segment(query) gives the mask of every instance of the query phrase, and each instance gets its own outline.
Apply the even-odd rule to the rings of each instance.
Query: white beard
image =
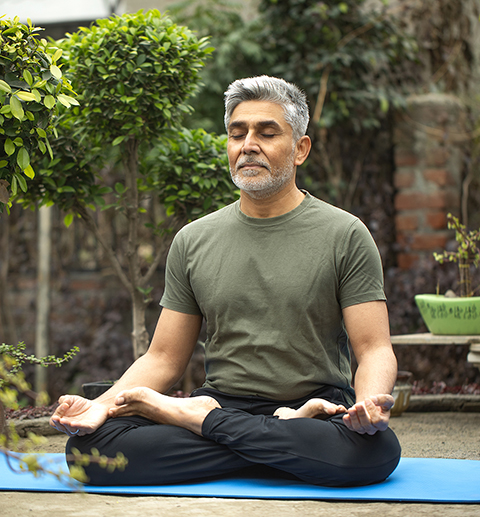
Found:
[[[288,158],[284,167],[271,169],[268,163],[249,155],[245,158],[237,163],[235,170],[230,166],[230,172],[233,183],[240,189],[248,194],[255,199],[265,199],[281,191],[291,180],[294,174],[293,153]],[[264,167],[264,169],[252,169],[242,166],[249,163],[259,165]]]

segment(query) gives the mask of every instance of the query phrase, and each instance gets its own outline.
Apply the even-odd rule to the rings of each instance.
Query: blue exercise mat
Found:
[[[402,458],[398,467],[386,481],[379,484],[364,487],[338,488],[320,487],[289,479],[270,478],[232,477],[219,480],[171,485],[153,486],[110,486],[104,487],[84,485],[79,485],[86,493],[128,495],[210,497],[270,499],[307,499],[356,501],[360,500],[377,501],[460,503],[480,503],[480,461],[469,460]],[[0,453],[0,490],[20,491],[69,492],[76,488],[67,486],[51,476],[43,476],[36,477],[30,473],[17,473],[10,470],[4,455]],[[41,459],[53,470],[67,469],[63,454],[44,454]],[[12,465],[19,465],[13,460]]]

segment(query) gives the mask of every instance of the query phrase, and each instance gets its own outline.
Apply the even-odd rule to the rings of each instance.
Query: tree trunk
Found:
[[[132,338],[134,358],[135,360],[147,351],[149,344],[149,335],[146,329],[146,310],[147,304],[144,300],[144,295],[138,291],[133,293],[132,294]]]
[[[37,282],[36,326],[35,351],[37,357],[44,357],[49,355],[48,336],[48,326],[50,307],[50,274],[51,252],[51,223],[52,207],[41,207],[38,212],[38,218],[39,222],[38,231],[38,259]],[[39,365],[35,365],[35,391],[38,393],[47,390],[47,369]]]
[[[1,229],[0,234],[1,238],[0,243],[0,328],[0,342],[4,342],[8,344],[16,344],[18,341],[15,324],[14,323],[8,293],[8,277],[9,267],[10,245],[10,217],[4,212],[0,220],[1,224],[0,227]]]

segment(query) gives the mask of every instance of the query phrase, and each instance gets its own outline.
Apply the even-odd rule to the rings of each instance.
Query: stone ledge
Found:
[[[41,417],[34,419],[14,420],[15,428],[20,437],[26,437],[29,432],[44,436],[55,435],[59,434],[59,432],[52,428],[49,424],[49,417]],[[7,420],[7,425],[10,421],[12,420]]]
[[[412,395],[410,401],[407,411],[408,412],[480,412],[480,395],[465,395],[441,394],[439,395]]]

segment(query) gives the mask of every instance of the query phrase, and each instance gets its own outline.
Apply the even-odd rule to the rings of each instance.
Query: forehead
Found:
[[[251,100],[253,101],[245,101],[236,106],[230,118],[229,126],[242,124],[249,125],[264,124],[270,122],[275,123],[284,128],[290,128],[289,124],[286,122],[283,108],[278,104],[268,101]]]

